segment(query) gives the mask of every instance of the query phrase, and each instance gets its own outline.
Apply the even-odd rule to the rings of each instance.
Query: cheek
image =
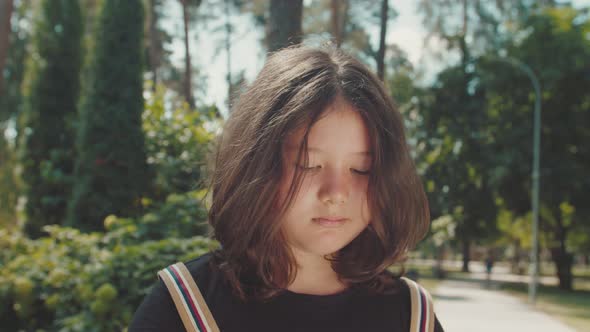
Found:
[[[358,197],[357,206],[359,206],[361,219],[368,224],[370,223],[373,215],[370,206],[368,198],[368,181],[366,180],[360,184],[358,192]]]
[[[369,203],[367,197],[365,193],[361,206],[361,217],[363,221],[367,224],[371,224],[372,214]]]
[[[293,179],[295,175],[295,169],[286,167],[285,168],[279,182],[279,188],[277,196],[275,202],[275,208],[279,208],[283,205],[287,198]],[[292,204],[294,203],[297,198],[294,196]]]

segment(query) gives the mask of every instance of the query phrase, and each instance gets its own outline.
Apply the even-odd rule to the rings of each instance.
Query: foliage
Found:
[[[9,36],[9,47],[7,51],[6,61],[3,70],[4,79],[2,92],[0,95],[0,124],[16,117],[20,112],[22,108],[22,97],[21,86],[25,71],[25,60],[27,56],[27,49],[31,41],[31,27],[32,16],[31,3],[26,1],[15,1],[11,22],[11,33]],[[0,134],[0,139],[4,138]]]
[[[587,199],[590,183],[588,179],[590,151],[583,143],[590,139],[589,127],[579,124],[590,123],[589,112],[590,102],[587,87],[590,83],[588,73],[590,54],[590,43],[587,38],[590,22],[583,12],[564,5],[564,7],[539,10],[528,17],[522,24],[527,34],[508,47],[508,55],[529,65],[538,77],[542,90],[541,164],[540,221],[540,232],[557,266],[560,287],[571,290],[571,250],[582,249],[589,237],[575,235],[589,228],[590,214]],[[491,125],[495,133],[493,153],[499,157],[490,164],[496,171],[492,178],[499,195],[516,217],[525,215],[530,208],[530,171],[532,156],[532,113],[534,98],[530,81],[523,73],[503,63],[488,59],[481,64],[483,68],[490,73],[483,83],[487,86],[488,113],[493,117]]]
[[[66,213],[66,207],[71,189],[71,175],[73,171],[73,143],[74,131],[72,127],[72,121],[77,112],[77,103],[79,91],[79,75],[81,64],[81,36],[82,20],[78,0],[58,1],[42,1],[35,22],[35,31],[33,37],[33,54],[29,59],[26,83],[27,105],[24,116],[25,128],[23,138],[24,142],[21,159],[23,170],[22,177],[26,184],[26,211],[27,217],[26,232],[32,236],[40,236],[42,225],[61,223]]]
[[[473,0],[469,1],[459,0],[419,0],[418,7],[423,16],[423,23],[428,34],[424,43],[429,43],[435,36],[447,47],[439,50],[436,55],[442,57],[448,55],[449,51],[456,50],[466,51],[477,56],[496,53],[504,47],[505,43],[515,38],[521,30],[513,28],[518,25],[518,21],[527,15],[535,4],[528,0],[494,1]]]
[[[199,235],[206,235],[208,231],[207,218],[207,211],[204,202],[206,192],[204,189],[183,194],[170,194],[164,203],[153,203],[148,199],[144,199],[144,203],[149,210],[146,214],[136,219],[130,218],[122,218],[112,215],[105,217],[105,228],[111,233],[106,238],[110,241],[119,241],[116,243],[129,244],[139,243],[149,240],[159,240],[169,238],[188,238]]]
[[[153,181],[153,187],[149,194],[150,199],[157,202],[165,200],[167,196],[174,193],[181,194],[203,187],[206,176],[206,158],[210,144],[214,136],[212,132],[206,129],[206,125],[214,126],[218,112],[215,107],[203,108],[196,110],[190,109],[185,103],[179,106],[169,105],[172,101],[167,96],[167,91],[163,86],[159,85],[153,94],[148,95],[143,114],[143,129],[146,139],[147,162],[157,175]]]
[[[419,145],[425,146],[419,159],[425,166],[425,178],[433,216],[452,214],[457,225],[456,234],[463,243],[485,238],[495,233],[496,205],[494,199],[492,186],[487,175],[487,169],[494,156],[487,152],[490,148],[490,142],[493,136],[486,124],[485,103],[482,89],[469,89],[475,79],[475,74],[464,72],[464,67],[459,66],[449,68],[440,73],[434,86],[430,91],[431,99],[423,99],[421,110],[423,132]]]
[[[74,187],[68,209],[66,224],[85,231],[102,230],[102,220],[109,214],[136,216],[141,213],[140,199],[149,188],[151,173],[146,160],[145,141],[141,126],[141,116],[143,109],[142,53],[143,23],[143,9],[141,0],[120,1],[104,0],[96,34],[96,41],[90,73],[90,79],[85,91],[78,125],[77,150]]]
[[[185,239],[171,238],[159,241],[147,241],[139,244],[125,245],[113,239],[120,236],[113,232],[84,234],[74,229],[57,226],[46,226],[45,230],[50,236],[31,241],[18,232],[0,231],[0,322],[3,328],[33,330],[39,329],[55,331],[110,331],[121,330],[127,326],[135,310],[157,280],[155,272],[170,264],[195,258],[216,247],[215,242],[199,236]]]

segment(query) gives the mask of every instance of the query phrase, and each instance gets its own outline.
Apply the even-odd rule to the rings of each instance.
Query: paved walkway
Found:
[[[545,314],[532,308],[525,303],[516,298],[492,289],[483,289],[480,282],[446,280],[440,283],[434,294],[435,308],[437,316],[446,332],[521,332],[525,331],[544,332],[575,332],[574,330]]]
[[[528,272],[523,275],[512,274],[508,264],[502,262],[494,265],[492,275],[492,279],[496,281],[528,283],[530,279]],[[483,262],[477,261],[471,261],[469,265],[470,273],[470,278],[481,279],[485,279],[487,275],[485,265]],[[539,283],[546,285],[558,285],[558,280],[556,276],[539,276]],[[454,270],[460,270],[462,263],[461,261],[444,261],[443,264],[447,271]],[[414,259],[411,262],[417,265],[431,267],[436,264],[436,260],[429,260],[425,259],[421,260]]]

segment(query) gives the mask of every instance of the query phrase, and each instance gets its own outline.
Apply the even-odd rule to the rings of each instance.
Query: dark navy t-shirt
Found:
[[[185,263],[203,296],[221,332],[269,331],[278,332],[325,332],[329,331],[348,332],[370,331],[379,332],[409,332],[410,316],[410,292],[403,280],[398,280],[398,290],[395,294],[371,295],[359,288],[351,288],[334,295],[314,295],[300,294],[287,291],[265,303],[244,303],[233,295],[230,288],[219,271],[210,267],[210,253]],[[129,332],[150,331],[164,331],[177,332],[186,331],[172,299],[164,283],[160,279],[138,308],[129,327]],[[435,332],[444,332],[437,319],[435,323]]]

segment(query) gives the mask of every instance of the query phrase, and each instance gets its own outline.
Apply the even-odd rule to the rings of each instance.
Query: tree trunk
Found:
[[[443,244],[443,245],[438,248],[436,255],[436,261],[434,269],[434,277],[438,279],[444,279],[446,274],[444,270],[443,264],[444,262],[446,250],[446,245]]]
[[[467,34],[468,20],[468,5],[467,0],[463,0],[462,3],[463,13],[463,17],[462,34],[464,39],[465,39]]]
[[[377,73],[379,78],[384,82],[385,73],[385,69],[384,62],[386,47],[386,36],[388,16],[388,0],[382,0],[381,16],[381,20],[380,41],[379,48],[377,56]]]
[[[554,261],[559,281],[559,288],[565,290],[572,290],[572,283],[573,279],[572,275],[573,255],[567,252],[566,246],[566,242],[568,229],[562,225],[562,219],[558,219],[558,226],[556,230],[556,234],[559,242],[559,247],[555,247],[550,249],[553,261]]]
[[[226,35],[225,36],[226,60],[226,67],[227,73],[226,78],[228,86],[228,93],[227,102],[228,112],[231,107],[231,102],[233,94],[232,88],[231,65],[231,35],[232,31],[230,23],[230,11],[229,13],[230,5],[229,0],[225,0],[225,17],[226,21],[225,28]]]
[[[462,242],[462,258],[463,262],[462,269],[463,272],[469,272],[470,252],[470,241],[467,239],[463,239]]]
[[[148,29],[149,51],[149,68],[152,73],[152,80],[153,82],[152,91],[155,92],[158,82],[158,75],[157,70],[160,63],[159,59],[158,48],[157,23],[158,19],[155,4],[156,0],[149,0],[148,17]]]
[[[290,45],[293,45],[301,43],[302,37],[302,22],[303,0],[271,0],[270,7],[270,15],[267,28],[267,46],[269,52],[273,52]]]
[[[184,32],[185,54],[185,73],[183,89],[185,100],[193,109],[195,104],[192,92],[192,69],[190,53],[189,34],[189,20],[188,5],[187,0],[181,0],[183,13]]]
[[[339,0],[331,0],[331,23],[332,35],[335,43],[338,48],[340,48],[342,41],[341,29],[340,24],[341,19],[340,18],[340,4]]]
[[[340,48],[344,39],[344,29],[347,20],[348,10],[349,5],[348,0],[331,0],[331,27],[333,39],[335,44],[337,48]]]
[[[556,268],[557,274],[559,281],[559,288],[563,290],[572,290],[573,280],[572,271],[573,259],[573,255],[558,247],[559,248],[552,248],[551,250],[552,258],[554,262]]]
[[[520,240],[516,239],[513,242],[513,247],[514,251],[513,255],[511,259],[511,272],[515,274],[521,274],[520,267],[520,250],[521,252]]]
[[[469,52],[467,44],[468,20],[468,7],[467,0],[463,0],[463,18],[462,29],[460,41],[461,58],[464,71],[465,73],[466,69],[467,63],[469,59]]]
[[[4,84],[3,73],[9,46],[10,37],[11,29],[11,19],[13,8],[13,0],[4,0],[0,2],[0,95],[2,95],[3,88]]]

